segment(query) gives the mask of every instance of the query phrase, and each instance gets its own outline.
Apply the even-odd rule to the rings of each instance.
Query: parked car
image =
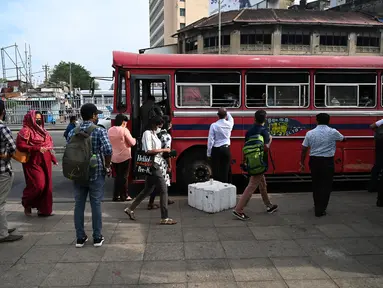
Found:
[[[111,118],[109,117],[105,117],[107,118],[103,118],[99,119],[97,126],[98,124],[98,126],[103,128],[107,130],[111,127]]]

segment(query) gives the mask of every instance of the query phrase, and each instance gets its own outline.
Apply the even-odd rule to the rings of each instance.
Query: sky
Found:
[[[110,77],[112,73],[112,51],[117,50],[138,53],[139,49],[149,47],[149,0],[67,0],[63,1],[55,0],[0,0],[0,47],[5,47],[17,43],[23,56],[25,43],[31,46],[32,58],[32,72],[38,72],[42,70],[42,65],[48,64],[52,68],[61,61],[69,61],[83,65],[94,76]],[[110,83],[100,82],[102,89],[109,89]],[[43,80],[43,73],[37,73],[34,77]],[[7,76],[15,76],[15,71],[7,71]],[[7,59],[6,68],[13,67],[9,59]],[[10,50],[6,50],[13,59],[15,54]]]

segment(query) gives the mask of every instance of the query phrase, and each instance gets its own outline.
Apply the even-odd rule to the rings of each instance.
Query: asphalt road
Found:
[[[54,147],[63,147],[66,143],[66,141],[64,137],[63,138],[64,130],[49,130],[49,132],[51,135],[53,139],[54,145]],[[18,131],[16,130],[12,130],[12,133],[15,140],[16,138]]]

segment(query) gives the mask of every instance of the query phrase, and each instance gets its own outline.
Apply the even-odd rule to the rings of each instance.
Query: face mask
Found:
[[[157,127],[156,131],[154,132],[157,134],[161,132],[161,128]]]
[[[42,125],[42,120],[36,120],[36,124],[40,126]]]

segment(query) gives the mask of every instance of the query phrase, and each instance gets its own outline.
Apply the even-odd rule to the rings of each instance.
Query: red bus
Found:
[[[129,126],[134,137],[140,138],[139,108],[145,97],[150,94],[154,95],[166,114],[172,118],[172,148],[177,150],[178,156],[173,162],[172,181],[182,185],[210,179],[211,169],[206,157],[207,139],[210,124],[217,120],[217,109],[222,106],[227,107],[235,120],[231,146],[233,175],[242,173],[240,168],[245,132],[253,125],[254,113],[259,109],[265,109],[268,114],[267,124],[274,139],[271,152],[274,165],[270,165],[268,176],[274,180],[304,181],[310,179],[309,170],[301,174],[299,165],[302,141],[307,131],[316,126],[315,115],[323,111],[331,115],[331,125],[347,137],[347,141],[339,144],[335,155],[336,169],[336,179],[359,180],[367,176],[374,164],[374,149],[373,134],[368,125],[383,117],[382,83],[383,57],[293,56],[215,55],[181,55],[137,54],[122,52],[113,52],[113,66],[115,70],[114,113],[125,112],[130,118]]]

